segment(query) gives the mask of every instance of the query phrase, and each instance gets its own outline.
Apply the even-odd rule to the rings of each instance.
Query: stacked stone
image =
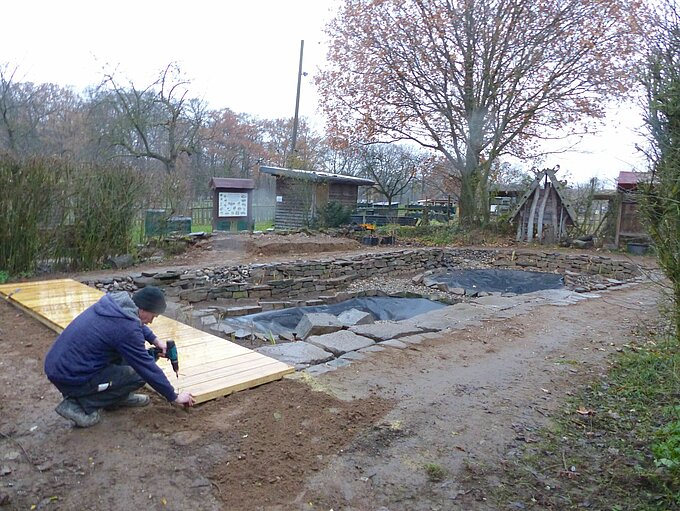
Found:
[[[602,275],[621,280],[629,280],[641,275],[639,266],[629,261],[617,260],[602,256],[583,254],[567,254],[556,252],[512,251],[508,252],[498,252],[496,258],[492,263],[496,266],[501,266],[509,268],[518,267],[525,270],[569,272],[591,275]]]
[[[628,261],[614,260],[603,256],[546,252],[504,250],[423,248],[393,251],[385,253],[365,254],[335,260],[319,261],[304,261],[243,266],[195,269],[180,271],[148,272],[87,283],[107,291],[124,290],[133,291],[137,288],[152,285],[163,288],[167,296],[191,303],[210,301],[229,303],[242,301],[249,302],[288,300],[300,300],[322,294],[332,296],[344,291],[354,282],[371,279],[423,273],[431,270],[499,267],[541,271],[554,271],[564,274],[599,275],[615,281],[627,281],[640,275],[639,267]]]

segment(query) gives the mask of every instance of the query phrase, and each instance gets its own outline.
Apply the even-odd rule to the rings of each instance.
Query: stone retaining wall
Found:
[[[493,265],[509,268],[518,267],[525,270],[546,271],[555,271],[559,273],[565,273],[569,272],[590,275],[602,275],[621,280],[628,280],[640,275],[640,267],[630,261],[614,259],[602,256],[585,254],[568,254],[556,252],[538,252],[522,250],[514,251],[497,252]]]
[[[340,259],[263,264],[182,271],[147,272],[99,281],[85,282],[99,288],[132,290],[149,284],[162,287],[167,295],[191,303],[214,300],[231,303],[245,300],[263,302],[334,294],[345,289],[352,281],[381,275],[390,276],[414,275],[430,270],[440,269],[483,268],[495,267],[577,274],[600,275],[619,280],[628,280],[640,274],[639,268],[633,263],[602,256],[553,252],[519,251],[492,249],[463,249],[419,248],[357,255]]]

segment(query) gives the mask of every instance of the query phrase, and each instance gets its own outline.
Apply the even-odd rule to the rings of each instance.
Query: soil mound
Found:
[[[324,234],[307,234],[303,233],[287,234],[225,234],[221,233],[214,236],[212,242],[213,250],[226,250],[243,252],[248,255],[255,255],[267,257],[284,254],[310,254],[328,252],[359,250],[361,246],[359,242],[349,238],[335,237]]]

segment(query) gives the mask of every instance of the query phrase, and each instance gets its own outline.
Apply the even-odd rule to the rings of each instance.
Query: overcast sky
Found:
[[[51,82],[72,85],[79,89],[99,83],[105,70],[117,69],[119,77],[129,77],[138,85],[148,85],[169,62],[178,62],[185,75],[192,80],[191,92],[205,98],[213,108],[227,108],[268,118],[291,117],[294,112],[301,39],[305,41],[303,70],[308,73],[302,84],[301,114],[315,115],[316,98],[313,94],[312,76],[325,57],[322,28],[331,17],[332,0],[241,0],[180,2],[176,0],[119,0],[115,2],[99,2],[88,0],[20,0],[3,6],[3,25],[0,31],[0,61],[19,65],[19,77],[38,82]]]
[[[0,33],[0,62],[18,66],[18,81],[50,82],[72,86],[79,90],[99,82],[105,71],[115,70],[120,78],[129,78],[137,85],[148,85],[169,62],[178,62],[185,76],[192,80],[191,93],[206,100],[213,109],[228,108],[266,118],[292,117],[294,113],[300,46],[300,41],[305,40],[303,71],[309,74],[302,81],[300,115],[317,119],[317,95],[311,78],[324,61],[326,50],[323,28],[335,12],[339,0],[236,0],[180,2],[176,0],[119,0],[115,2],[100,2],[89,0],[17,0],[3,5],[3,21]],[[627,106],[612,115],[603,134],[589,137],[579,145],[579,151],[547,158],[545,166],[561,165],[563,176],[569,175],[572,181],[583,181],[595,175],[612,183],[620,170],[631,170],[644,164],[634,147],[637,140],[632,131],[639,123],[637,115]]]

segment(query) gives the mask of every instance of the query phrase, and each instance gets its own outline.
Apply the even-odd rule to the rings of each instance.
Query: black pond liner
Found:
[[[450,289],[457,288],[462,288],[466,290],[466,294],[472,294],[476,292],[494,292],[523,294],[545,289],[558,289],[563,287],[564,283],[562,275],[551,273],[528,271],[493,269],[475,269],[471,270],[455,270],[444,273],[431,275],[427,278],[435,282],[446,284]]]
[[[288,332],[293,332],[305,313],[325,312],[336,316],[345,311],[355,309],[371,313],[376,320],[404,320],[426,312],[439,309],[448,305],[423,298],[379,297],[358,297],[346,301],[325,305],[297,307],[275,310],[231,318],[223,319],[224,323],[236,329],[244,329],[265,334],[271,333],[275,335]]]

